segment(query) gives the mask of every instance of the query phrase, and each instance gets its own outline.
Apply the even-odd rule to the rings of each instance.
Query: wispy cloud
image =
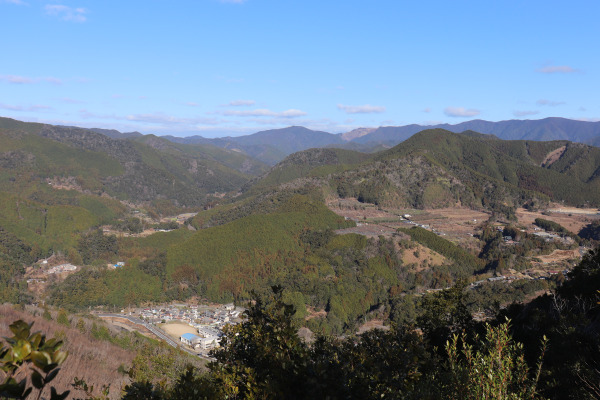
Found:
[[[64,97],[66,98],[61,98],[57,99],[65,103],[72,104],[85,104],[85,102],[80,100],[70,98]]]
[[[292,118],[299,117],[307,115],[307,113],[303,111],[295,109],[291,109],[280,112],[276,112],[268,109],[257,109],[253,110],[228,110],[219,113],[226,116],[256,117],[267,117],[288,118]]]
[[[471,117],[479,115],[482,111],[475,109],[466,109],[463,107],[445,107],[444,112],[447,116],[452,117]]]
[[[173,116],[162,113],[148,113],[144,114],[134,114],[128,115],[124,118],[128,121],[151,123],[156,124],[171,125],[175,124],[180,125],[195,125],[199,124],[208,125],[215,125],[221,122],[219,119],[213,118],[186,118]]]
[[[0,0],[1,3],[7,3],[17,5],[27,5],[29,4],[21,0]]]
[[[255,105],[256,102],[253,100],[234,100],[223,106],[232,106],[236,107],[241,106],[250,106]]]
[[[46,82],[60,85],[64,82],[61,79],[53,77],[34,78],[16,75],[0,75],[0,81],[6,82],[14,84],[31,84],[41,82]]]
[[[54,16],[66,21],[84,23],[87,19],[86,15],[88,12],[85,8],[77,7],[79,8],[74,8],[63,5],[53,5],[49,4],[45,6],[45,10],[48,15]]]
[[[52,107],[45,105],[30,105],[28,106],[12,105],[0,103],[0,109],[3,109],[13,111],[39,111],[48,110],[52,109]]]
[[[12,75],[0,75],[0,81],[2,81],[15,84],[29,84],[34,83],[34,79],[22,76]]]
[[[199,107],[200,105],[199,103],[193,102],[186,102],[185,105],[192,107]]]
[[[546,99],[541,99],[537,101],[536,104],[542,106],[552,106],[552,107],[561,105],[566,104],[565,102],[561,101],[553,101]]]
[[[337,108],[349,114],[375,113],[382,113],[386,111],[386,108],[382,106],[375,106],[367,104],[365,105],[353,106],[349,105],[337,104]]]
[[[104,120],[123,121],[145,123],[156,125],[161,125],[166,127],[171,126],[185,127],[191,129],[198,124],[205,125],[216,125],[222,123],[223,121],[216,118],[194,117],[181,117],[170,115],[160,112],[124,115],[108,114],[100,114],[83,109],[79,111],[80,117],[86,119]]]
[[[534,115],[539,114],[539,111],[531,110],[515,110],[514,112],[513,110],[513,115],[517,117],[521,117]]]
[[[580,72],[579,70],[566,65],[561,65],[563,66],[547,66],[537,69],[537,73],[538,72],[546,74],[552,74],[559,73],[566,74]]]
[[[429,113],[433,110],[429,107],[425,107],[427,108],[423,109],[423,112],[428,113]]]

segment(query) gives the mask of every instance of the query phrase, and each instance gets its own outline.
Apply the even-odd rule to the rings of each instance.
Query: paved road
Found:
[[[129,321],[134,324],[143,326],[150,331],[160,339],[164,341],[171,346],[175,348],[179,348],[187,352],[192,355],[200,357],[204,359],[213,360],[207,357],[201,356],[195,352],[183,346],[179,346],[179,344],[170,337],[163,331],[159,328],[140,319],[130,316],[118,314],[106,314],[102,313],[97,315],[98,317],[103,318],[116,318],[125,319]]]

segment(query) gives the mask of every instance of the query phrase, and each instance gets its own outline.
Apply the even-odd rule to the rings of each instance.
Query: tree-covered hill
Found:
[[[514,208],[526,204],[543,204],[549,200],[560,201],[573,205],[600,205],[600,182],[597,178],[600,173],[600,149],[581,144],[564,141],[543,142],[527,141],[505,141],[492,136],[470,131],[459,134],[439,129],[418,132],[404,142],[390,149],[370,155],[342,149],[312,149],[292,154],[274,167],[265,175],[248,183],[244,188],[244,197],[260,196],[270,190],[277,191],[308,186],[319,187],[325,196],[355,197],[364,202],[396,207],[431,208],[451,206],[458,204],[478,209],[483,209],[510,216]],[[240,202],[233,209],[240,209]]]
[[[504,185],[508,190],[512,186],[524,191],[532,191],[544,194],[551,199],[577,205],[587,203],[595,205],[600,204],[599,183],[596,179],[596,171],[600,165],[600,150],[589,146],[560,141],[552,142],[512,141],[489,140],[457,134],[438,129],[420,132],[405,142],[379,155],[379,160],[387,160],[420,154],[449,171],[455,171],[457,175],[470,176],[470,181],[474,182],[483,178],[498,185]],[[544,163],[547,155],[563,147],[566,149],[556,154],[557,159]]]
[[[279,163],[269,170],[267,174],[248,183],[245,187],[251,187],[255,190],[259,188],[282,184],[293,180],[299,178],[311,176],[325,176],[335,172],[339,172],[366,161],[371,158],[371,155],[355,151],[332,148],[315,148],[291,154]]]
[[[265,171],[265,165],[242,154],[209,146],[195,146],[185,147],[151,136],[128,140],[113,139],[105,135],[87,129],[20,122],[2,117],[0,121],[0,133],[2,140],[0,146],[1,186],[10,191],[11,186],[7,181],[29,182],[55,178],[76,178],[79,188],[99,194],[105,193],[112,197],[135,202],[151,202],[157,200],[169,200],[180,206],[202,206],[211,193],[235,191],[252,177]]]
[[[91,228],[112,223],[123,217],[131,207],[140,206],[156,215],[183,209],[197,210],[214,199],[213,195],[237,190],[253,176],[264,172],[267,166],[242,154],[210,146],[183,146],[152,136],[143,136],[137,139],[114,139],[89,129],[23,122],[0,117],[0,229],[9,233],[28,246],[34,259],[60,252],[77,261],[77,244],[80,236]]]
[[[175,142],[187,144],[211,144],[218,147],[236,150],[262,161],[270,165],[273,165],[292,153],[316,147],[324,147],[330,145],[340,145],[346,142],[340,136],[325,132],[312,130],[299,126],[292,126],[286,128],[263,131],[244,136],[210,139],[199,136],[195,136],[184,138],[180,138],[169,136],[165,136],[168,139]]]

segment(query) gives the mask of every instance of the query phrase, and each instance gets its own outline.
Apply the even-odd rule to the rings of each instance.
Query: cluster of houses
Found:
[[[64,263],[66,264],[62,264],[49,268],[46,272],[46,274],[55,274],[59,273],[75,271],[78,267],[69,263]]]
[[[180,341],[185,344],[197,350],[209,350],[214,348],[219,347],[219,340],[223,335],[222,331],[213,328],[207,327],[202,327],[198,329],[198,335],[190,333],[185,333],[180,337]]]
[[[197,334],[187,333],[183,334],[180,338],[181,342],[197,350],[209,350],[219,346],[219,340],[223,335],[222,328],[226,325],[233,325],[238,323],[242,310],[237,310],[233,304],[228,304],[214,310],[208,310],[201,314],[196,318],[196,322],[190,322],[190,325],[197,329]]]
[[[233,325],[240,322],[240,314],[244,311],[233,304],[227,304],[216,307],[189,305],[181,306],[177,307],[172,305],[160,308],[146,308],[140,311],[140,316],[149,321],[156,323],[162,323],[172,321],[176,321],[186,323],[197,330],[197,334],[187,333],[180,336],[180,341],[186,345],[200,351],[212,349],[219,346],[219,341],[223,334],[222,330],[224,326],[229,324]]]
[[[217,307],[205,307],[194,305],[188,305],[181,307],[177,307],[172,305],[160,308],[145,308],[140,312],[140,316],[151,322],[160,322],[179,321],[187,323],[195,327],[200,326],[213,326],[220,328],[226,324],[231,322],[239,317],[243,310],[238,309],[232,304],[228,304]]]

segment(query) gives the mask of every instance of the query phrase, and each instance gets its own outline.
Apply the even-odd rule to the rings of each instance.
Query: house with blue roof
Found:
[[[185,333],[180,337],[180,341],[185,344],[189,346],[193,347],[200,342],[202,338],[194,334],[190,333]]]

